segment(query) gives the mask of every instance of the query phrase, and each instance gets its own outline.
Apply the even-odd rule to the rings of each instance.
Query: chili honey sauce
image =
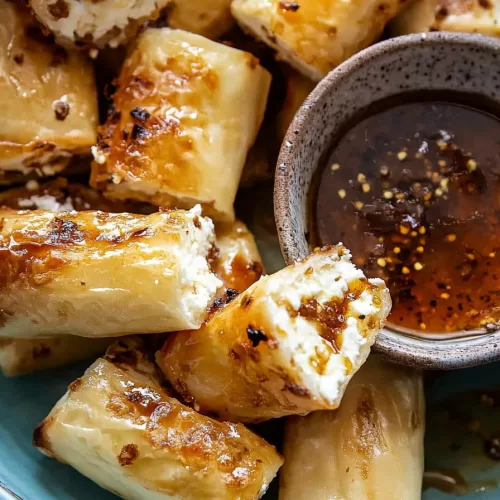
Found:
[[[365,111],[334,141],[330,156],[316,178],[311,191],[312,217],[312,245],[321,245],[342,242],[351,249],[355,263],[364,269],[368,276],[386,279],[392,295],[393,307],[389,320],[393,325],[427,334],[481,329],[496,330],[500,321],[500,121],[492,104],[461,95],[414,94],[378,103]]]

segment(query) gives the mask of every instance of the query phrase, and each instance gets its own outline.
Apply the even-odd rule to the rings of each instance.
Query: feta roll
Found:
[[[157,362],[174,388],[203,412],[217,414],[223,419],[250,423],[296,414],[306,414],[315,410],[337,408],[349,380],[365,361],[373,343],[388,314],[391,304],[389,292],[382,281],[377,279],[368,280],[351,262],[349,252],[342,246],[321,248],[304,260],[260,280],[215,314],[197,331],[179,332],[169,336],[157,357]]]
[[[2,123],[0,130],[0,184],[7,184],[31,176],[48,176],[64,170],[74,154],[90,154],[90,146],[95,143],[98,117],[96,89],[92,64],[80,54],[62,49],[41,33],[40,29],[25,8],[15,2],[0,0],[0,107]]]
[[[38,339],[26,339],[0,338],[0,371],[3,375],[11,377],[25,375],[38,371],[50,369],[62,366],[96,356],[102,354],[110,344],[111,339],[92,339],[80,337],[62,335],[56,338]]]
[[[133,39],[144,23],[157,19],[170,0],[43,0],[29,0],[28,4],[36,17],[55,37],[59,44],[66,46],[101,48],[107,46],[116,47]]]
[[[93,151],[95,160],[92,166],[91,185],[100,190],[110,199],[130,199],[149,202],[154,205],[190,208],[200,202],[206,214],[218,220],[234,220],[233,204],[247,153],[254,141],[264,114],[270,82],[270,74],[260,66],[258,60],[250,54],[184,31],[149,28],[138,38],[135,49],[125,62],[118,80],[118,88],[113,97],[113,109],[105,125],[100,128],[100,139]]]
[[[231,29],[235,22],[230,10],[231,0],[172,0],[169,5],[168,12],[168,25],[173,28],[180,29],[204,36],[211,39],[216,39]]]
[[[276,474],[283,461],[274,448],[242,425],[217,421],[199,414],[173,398],[156,377],[154,364],[134,344],[128,351],[121,346],[115,354],[112,348],[105,357],[97,360],[82,377],[70,384],[68,391],[55,406],[49,415],[35,430],[34,444],[43,453],[73,467],[100,485],[127,500],[192,500],[207,499],[234,500],[253,500],[261,497]]]
[[[412,3],[389,24],[390,33],[396,36],[408,34],[442,30],[446,31],[480,33],[491,36],[500,36],[500,5],[497,1],[467,0],[420,0]]]
[[[382,3],[377,0],[305,0],[294,2],[286,2],[278,0],[234,0],[231,5],[232,13],[242,28],[250,32],[276,50],[279,58],[288,63],[309,78],[318,81],[331,70],[357,52],[366,47],[378,39],[388,21],[398,13],[405,4],[404,0],[388,0]]]
[[[373,500],[421,500],[424,463],[424,443],[425,409],[422,374],[400,366],[390,364],[371,356],[349,384],[338,410],[331,412],[316,412],[304,417],[291,417],[286,421],[284,447],[285,465],[280,474],[280,500],[329,500],[333,499],[352,500],[368,499]]]
[[[200,206],[188,211],[176,210],[148,215],[114,214],[96,211],[78,212],[18,211],[0,209],[0,337],[30,338],[66,334],[88,337],[109,337],[137,333],[158,333],[199,327],[205,318],[207,308],[213,300],[222,282],[209,270],[208,256],[214,243],[214,229],[211,220],[201,216]]]
[[[212,256],[211,268],[214,272],[223,282],[225,287],[229,289],[235,290],[240,293],[244,291],[251,285],[260,279],[264,270],[261,257],[258,250],[253,236],[244,223],[240,221],[236,221],[231,223],[221,223],[216,226],[216,238],[217,254]]]

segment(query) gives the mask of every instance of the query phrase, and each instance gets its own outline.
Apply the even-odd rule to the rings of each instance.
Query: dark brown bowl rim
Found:
[[[303,138],[306,129],[315,119],[317,102],[350,73],[359,69],[388,51],[400,51],[417,46],[442,45],[479,48],[488,51],[494,51],[500,54],[500,41],[494,38],[478,34],[443,32],[434,32],[401,36],[378,43],[358,53],[329,73],[315,88],[300,108],[289,127],[284,139],[277,162],[274,189],[274,213],[282,253],[286,263],[290,264],[304,257],[300,253],[298,243],[305,235],[295,235],[287,214],[293,210],[291,193],[289,186],[297,145]],[[373,350],[389,360],[409,366],[426,369],[453,369],[470,367],[500,360],[500,331],[473,337],[445,340],[432,340],[404,336],[385,329],[379,334]]]

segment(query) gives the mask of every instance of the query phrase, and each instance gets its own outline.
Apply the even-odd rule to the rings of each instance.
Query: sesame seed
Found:
[[[331,166],[331,170],[334,171],[336,171],[340,169],[340,164],[338,163],[333,163]]]
[[[418,246],[416,249],[417,252],[420,253],[424,253],[424,247],[422,246]]]
[[[474,261],[475,259],[475,255],[472,253],[467,253],[466,255],[469,260]]]
[[[450,294],[449,294],[445,292],[446,293],[442,293],[440,296],[441,298],[446,300],[450,298]]]
[[[494,258],[496,255],[496,253],[494,252],[490,252],[488,256],[491,258]]]
[[[384,237],[382,236],[381,235],[378,239],[379,242],[383,242],[384,241]]]
[[[406,159],[407,155],[407,152],[403,151],[399,151],[397,155],[398,160],[402,161]]]
[[[360,201],[356,201],[355,200],[354,205],[357,210],[361,210],[363,208],[364,204],[364,203]]]
[[[455,234],[449,234],[446,236],[446,240],[449,242],[454,242],[456,239],[457,238]]]
[[[344,199],[346,195],[346,193],[345,189],[340,189],[338,192],[338,196],[342,199]]]
[[[427,201],[431,199],[432,197],[432,193],[428,192],[430,193],[426,193],[424,196],[424,200]]]
[[[384,191],[383,195],[385,199],[392,199],[394,195],[393,195],[392,191]]]
[[[410,232],[410,229],[407,227],[401,224],[399,230],[401,234],[406,235]]]
[[[441,188],[437,188],[435,191],[435,195],[438,197],[442,196],[443,194],[443,192]]]
[[[363,173],[359,173],[357,176],[357,181],[360,183],[364,183],[366,181],[366,177]]]
[[[410,234],[411,237],[416,237],[418,233],[415,231],[411,231]]]
[[[469,172],[472,172],[476,170],[477,168],[477,164],[475,160],[471,159],[469,159],[467,163],[467,168]]]
[[[400,192],[401,193],[397,193],[396,195],[396,199],[401,200],[405,198],[405,194]]]
[[[367,183],[363,183],[362,186],[362,190],[364,193],[368,193],[370,190],[370,185]]]
[[[398,247],[395,247],[393,250],[394,254],[399,254],[401,251],[402,250]]]
[[[422,263],[418,262],[417,261],[414,265],[414,269],[417,271],[421,271],[423,268],[424,267]]]
[[[439,160],[438,165],[441,167],[445,167],[446,165],[446,161],[444,160]]]
[[[420,235],[421,234],[422,235],[426,233],[426,228],[423,226],[421,226],[418,231]]]
[[[377,265],[381,267],[385,267],[386,265],[386,260],[383,258],[378,258],[377,261]]]
[[[420,323],[420,329],[425,330],[426,328],[426,324],[424,323]]]
[[[440,185],[445,191],[448,187],[449,180],[448,178],[444,178],[440,180]]]
[[[402,273],[406,275],[410,274],[410,269],[408,267],[404,266],[403,265],[402,272]]]

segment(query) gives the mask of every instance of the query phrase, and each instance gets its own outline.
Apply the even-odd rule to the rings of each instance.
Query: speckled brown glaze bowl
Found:
[[[306,100],[295,117],[284,140],[277,165],[274,197],[275,215],[282,252],[286,262],[291,263],[306,256],[309,252],[307,237],[308,223],[308,193],[313,175],[332,146],[331,140],[355,114],[373,102],[409,91],[448,91],[470,92],[500,103],[500,41],[479,35],[451,33],[430,33],[404,36],[379,43],[361,52],[344,63],[324,78]],[[477,365],[500,359],[500,331],[436,340],[397,333],[387,328],[380,334],[374,347],[376,352],[391,360],[407,365],[427,369],[452,369]]]

